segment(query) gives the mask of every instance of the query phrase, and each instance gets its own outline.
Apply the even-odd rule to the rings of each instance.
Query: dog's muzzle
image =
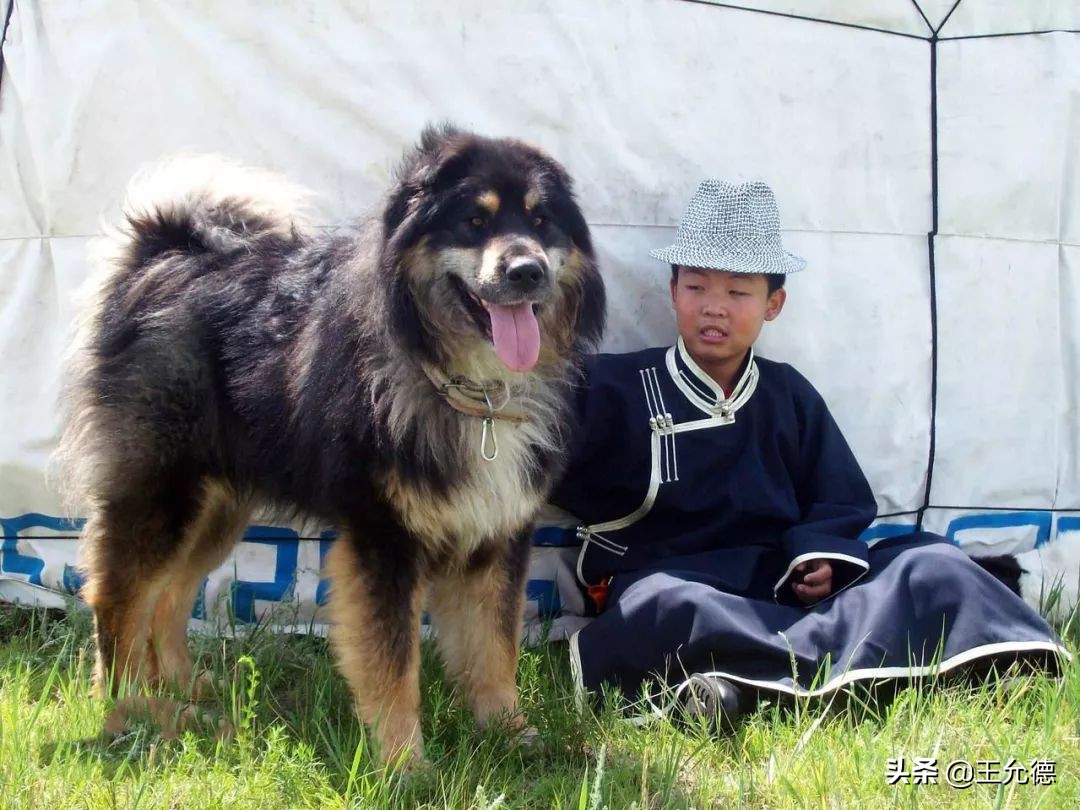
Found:
[[[540,289],[545,283],[550,272],[545,258],[533,256],[519,256],[507,261],[504,275],[506,286],[522,296],[526,297]]]

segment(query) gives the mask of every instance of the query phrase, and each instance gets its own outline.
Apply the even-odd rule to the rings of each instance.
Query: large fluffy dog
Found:
[[[418,623],[426,600],[448,672],[457,679],[480,724],[501,717],[519,725],[515,673],[532,520],[560,466],[570,391],[580,357],[600,338],[605,298],[587,230],[565,170],[547,155],[518,141],[487,139],[446,127],[427,130],[399,171],[380,217],[357,232],[330,235],[310,228],[298,212],[302,194],[279,178],[211,159],[175,161],[134,182],[73,361],[68,420],[60,452],[76,494],[92,509],[84,533],[85,596],[96,612],[96,688],[108,694],[125,681],[190,682],[192,664],[184,632],[197,589],[238,540],[253,508],[268,504],[333,523],[340,533],[330,555],[332,641],[362,720],[374,726],[383,757],[420,753]]]

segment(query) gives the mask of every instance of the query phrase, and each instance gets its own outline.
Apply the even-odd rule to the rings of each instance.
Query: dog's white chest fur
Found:
[[[468,417],[455,448],[465,461],[461,478],[444,494],[435,494],[425,489],[405,484],[392,475],[387,487],[392,499],[408,529],[434,548],[452,543],[456,555],[466,555],[486,542],[510,536],[528,525],[543,503],[545,494],[531,483],[528,466],[534,457],[529,448],[535,445],[547,445],[552,441],[547,427],[532,421],[522,424],[496,420],[492,426],[497,455],[493,460],[484,459],[481,449],[483,419]],[[493,445],[490,440],[485,448],[490,457]]]

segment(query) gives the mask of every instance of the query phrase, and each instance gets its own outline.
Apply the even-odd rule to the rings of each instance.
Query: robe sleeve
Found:
[[[853,584],[869,571],[868,548],[858,537],[872,522],[876,514],[876,503],[869,485],[844,437],[820,395],[800,374],[790,367],[799,431],[799,448],[795,477],[801,520],[782,534],[781,545],[789,564],[774,588],[775,599],[786,604],[801,604],[793,592],[791,578],[797,565],[815,559],[828,559],[833,569],[832,588],[828,598]]]
[[[571,400],[572,410],[568,417],[571,429],[565,467],[549,498],[549,503],[580,518],[589,499],[590,487],[602,473],[603,459],[611,453],[604,450],[612,429],[611,409],[618,406],[608,392],[599,389],[594,384],[596,365],[603,356],[594,355],[586,359],[582,377],[575,386]]]

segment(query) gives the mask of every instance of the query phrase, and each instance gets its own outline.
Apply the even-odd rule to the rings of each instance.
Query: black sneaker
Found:
[[[720,677],[701,674],[692,674],[685,683],[682,692],[682,707],[686,720],[691,723],[704,718],[714,732],[732,730],[735,721],[743,714],[742,691],[730,681]]]

